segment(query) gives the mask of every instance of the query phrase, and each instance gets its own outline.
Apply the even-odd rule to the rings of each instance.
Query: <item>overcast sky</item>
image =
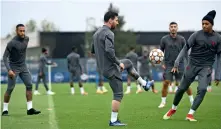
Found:
[[[103,16],[108,7],[111,0],[46,0],[36,0],[30,1],[18,0],[14,1],[10,0],[1,0],[1,36],[5,36],[7,33],[12,31],[14,26],[19,23],[26,23],[29,19],[33,19],[37,21],[39,26],[41,20],[46,19],[53,22],[58,26],[61,31],[86,31],[86,17],[93,17],[95,20],[90,24],[95,24],[100,27],[103,23]],[[196,1],[184,0],[186,1],[178,0],[174,1],[158,0],[112,0],[113,4],[120,9],[120,15],[124,15],[127,23],[124,27],[125,30],[130,29],[137,31],[167,31],[169,22],[174,21],[178,22],[179,26],[179,30],[196,30],[201,29],[201,21],[204,16],[211,10],[215,9],[218,12],[214,21],[215,25],[213,29],[221,31],[221,0],[211,1]]]

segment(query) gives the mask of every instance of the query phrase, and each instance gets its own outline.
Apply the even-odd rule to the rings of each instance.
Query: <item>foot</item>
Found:
[[[150,88],[151,87],[154,85],[154,80],[150,81],[148,81],[145,86],[142,86],[145,91],[148,91]]]
[[[109,91],[105,88],[103,88],[103,93],[107,93]]]
[[[73,95],[76,93],[72,92],[70,93]]]
[[[164,120],[166,120],[170,119],[173,114],[175,114],[176,110],[170,109],[163,117]]]
[[[83,93],[80,94],[82,95],[88,95],[88,93],[87,92],[83,92]]]
[[[212,88],[208,87],[207,88],[207,92],[212,92]]]
[[[136,91],[136,95],[137,94],[144,92],[140,89]]]
[[[39,95],[41,94],[37,91],[34,91],[34,95]]]
[[[126,94],[130,94],[132,92],[127,90],[125,93]]]
[[[56,92],[48,91],[47,90],[47,95],[54,95],[55,93]]]
[[[155,89],[151,91],[154,93],[157,94],[159,92]]]
[[[32,108],[28,110],[27,111],[27,115],[36,115],[41,113],[41,111],[38,111],[33,108]]]
[[[159,106],[157,107],[160,108],[164,108],[166,104],[167,103],[161,102]]]
[[[192,114],[187,114],[186,119],[187,120],[193,122],[197,121],[196,118],[195,120]]]
[[[97,90],[96,93],[99,94],[103,94],[103,91],[99,90]]]
[[[2,114],[2,116],[9,116],[8,111],[3,111]]]
[[[120,120],[116,120],[118,121],[112,122],[110,120],[109,126],[126,126],[126,124],[120,122]]]

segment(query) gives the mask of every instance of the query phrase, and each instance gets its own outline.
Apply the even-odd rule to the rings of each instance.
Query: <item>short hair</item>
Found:
[[[16,27],[17,30],[19,27],[25,27],[24,24],[17,24]]]
[[[112,19],[112,20],[119,15],[118,14],[118,13],[111,11],[109,11],[105,13],[104,17],[104,21],[107,22],[110,20],[108,19]]]
[[[76,47],[74,46],[72,46],[72,51],[76,51]]]
[[[179,25],[175,22],[170,22],[169,26],[170,25],[174,25],[173,24]]]
[[[134,47],[130,47],[130,50],[134,50],[136,48]]]
[[[42,53],[46,52],[48,50],[46,48],[42,48]]]

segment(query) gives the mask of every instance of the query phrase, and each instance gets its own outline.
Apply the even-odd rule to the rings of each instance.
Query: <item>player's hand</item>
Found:
[[[162,67],[165,71],[166,67],[163,63]]]
[[[177,72],[178,73],[179,72],[178,69],[179,68],[173,67],[171,71],[172,73],[176,73]]]
[[[215,81],[215,85],[218,86],[219,84],[219,80],[216,79]]]
[[[9,70],[8,73],[9,77],[13,78],[14,76],[15,78],[15,73],[11,70]]]
[[[53,62],[52,64],[55,68],[57,65],[57,63]]]
[[[121,70],[122,71],[123,71],[125,67],[123,63],[119,63],[121,64],[119,65]]]

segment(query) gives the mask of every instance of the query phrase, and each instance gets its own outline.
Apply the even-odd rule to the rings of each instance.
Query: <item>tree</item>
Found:
[[[118,13],[118,18],[119,24],[115,30],[114,32],[115,34],[115,47],[116,55],[119,57],[124,57],[129,50],[130,47],[135,47],[138,53],[140,51],[140,47],[137,43],[136,45],[136,36],[134,32],[132,31],[125,31],[124,32],[123,27],[126,23],[125,19],[124,21],[124,16],[120,15],[119,14],[120,12],[118,8],[113,6],[113,5],[111,2],[108,8],[108,11],[112,11]],[[125,47],[126,46],[128,47]]]
[[[43,20],[41,23],[41,30],[43,31],[50,32],[54,31],[58,31],[58,29],[54,23],[46,20]]]
[[[35,32],[37,28],[37,24],[35,20],[31,19],[26,23],[25,27],[26,25],[26,29],[28,33],[31,32],[29,33],[34,32]]]

